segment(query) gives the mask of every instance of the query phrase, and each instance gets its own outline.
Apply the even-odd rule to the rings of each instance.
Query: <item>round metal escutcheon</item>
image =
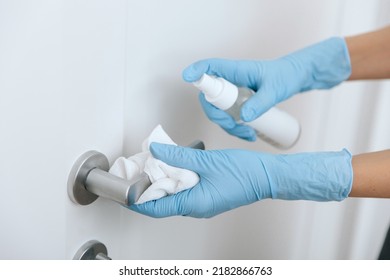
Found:
[[[75,203],[81,205],[86,205],[90,204],[96,200],[98,196],[88,191],[85,186],[85,182],[88,175],[91,170],[95,168],[98,168],[107,172],[109,168],[109,162],[105,155],[99,152],[95,151],[88,151],[79,157],[73,166],[69,175],[67,187],[68,187],[68,194],[71,200]]]
[[[107,250],[106,246],[102,243],[98,241],[94,240],[91,240],[86,243],[78,250],[73,259],[76,260],[110,260],[112,259],[107,256]]]

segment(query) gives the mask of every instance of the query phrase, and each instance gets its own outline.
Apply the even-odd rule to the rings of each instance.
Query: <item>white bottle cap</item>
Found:
[[[235,102],[238,96],[238,88],[233,84],[222,78],[215,77],[207,75],[208,74],[203,74],[201,78],[197,81],[192,83],[195,86],[205,94],[206,100],[218,108],[222,110],[226,110],[230,108]]]

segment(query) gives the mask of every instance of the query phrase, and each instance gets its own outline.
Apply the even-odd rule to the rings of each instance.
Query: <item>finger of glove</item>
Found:
[[[182,215],[181,212],[180,204],[177,203],[176,198],[178,194],[169,196],[161,198],[157,200],[150,201],[140,204],[134,204],[129,207],[132,210],[138,213],[152,217],[157,218],[169,217],[171,216]]]
[[[203,173],[207,165],[205,158],[204,160],[202,154],[204,151],[196,149],[191,148],[172,145],[157,143],[151,143],[150,150],[153,156],[169,165],[174,166],[180,168],[191,170],[197,173]]]
[[[237,124],[234,128],[230,129],[225,129],[226,132],[232,135],[245,140],[248,141],[252,142],[256,141],[257,137],[255,130],[251,127],[243,124]]]
[[[246,122],[249,122],[254,120],[270,109],[272,107],[282,100],[276,100],[277,92],[268,88],[264,87],[259,90],[251,97],[245,102],[241,109],[241,119]]]
[[[215,59],[211,59],[201,60],[192,64],[186,68],[184,70],[182,75],[184,80],[188,82],[194,82],[200,79],[204,73],[221,77],[229,81],[238,86],[245,86],[251,88],[256,88],[257,82],[259,75],[259,69],[255,61],[242,61],[230,60],[214,58]]]
[[[208,118],[213,122],[216,123],[224,129],[231,129],[235,127],[236,123],[232,116],[222,110],[221,110],[217,108],[206,100],[204,94],[200,92],[199,96],[199,100],[203,110]]]
[[[188,216],[198,218],[209,218],[213,216],[224,211],[216,210],[211,207],[212,203],[205,196],[199,197],[195,192],[195,188],[199,188],[199,184],[190,189],[186,190],[178,193],[174,195],[168,196],[152,201],[146,202],[142,204],[132,204],[129,208],[134,211],[141,214],[156,218],[161,218],[180,215],[183,216]]]
[[[200,102],[205,113],[210,120],[217,124],[222,128],[228,133],[232,135],[251,142],[255,141],[257,137],[254,129],[248,126],[240,124],[237,124],[233,117],[232,117],[227,113],[217,108],[210,103],[205,99],[204,94],[200,93],[199,98]]]

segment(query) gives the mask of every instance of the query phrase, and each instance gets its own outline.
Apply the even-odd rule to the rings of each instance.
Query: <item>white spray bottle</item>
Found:
[[[273,107],[256,119],[246,123],[253,128],[254,128],[259,138],[276,147],[282,149],[287,149],[293,146],[299,138],[300,134],[300,124],[296,119],[287,113],[275,107]],[[201,78],[192,84],[195,86],[205,94],[206,100],[218,108],[230,114],[237,122],[241,122],[240,117],[241,107],[254,93],[250,88],[239,88],[235,85],[224,79],[219,77],[210,76],[204,73]]]

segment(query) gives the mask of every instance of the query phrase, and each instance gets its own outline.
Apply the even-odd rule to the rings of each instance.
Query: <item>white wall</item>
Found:
[[[388,17],[384,13],[385,1],[311,1],[307,0],[293,1],[209,1],[205,0],[191,1],[172,0],[166,1],[128,1],[127,78],[125,108],[125,140],[124,153],[130,155],[139,151],[141,142],[159,122],[178,144],[186,144],[197,138],[204,140],[208,149],[237,147],[279,153],[262,142],[248,143],[231,137],[205,118],[198,103],[196,90],[181,80],[181,72],[187,65],[196,60],[209,57],[220,57],[238,59],[262,59],[273,58],[334,35],[356,34],[383,25]],[[341,203],[331,203],[264,201],[206,220],[177,217],[158,220],[123,211],[123,258],[140,258],[195,259],[200,258],[235,259],[287,259],[294,258],[301,259],[376,258],[388,223],[389,201],[349,199]],[[380,88],[377,83],[360,82],[342,86],[327,92],[317,92],[295,97],[279,105],[300,119],[303,129],[301,141],[289,152],[335,150],[347,147],[354,153],[378,149],[369,136],[376,119],[389,119],[387,111],[374,117],[375,109],[363,107],[376,105]],[[375,139],[381,139],[388,129],[382,120],[382,125],[375,130]]]

